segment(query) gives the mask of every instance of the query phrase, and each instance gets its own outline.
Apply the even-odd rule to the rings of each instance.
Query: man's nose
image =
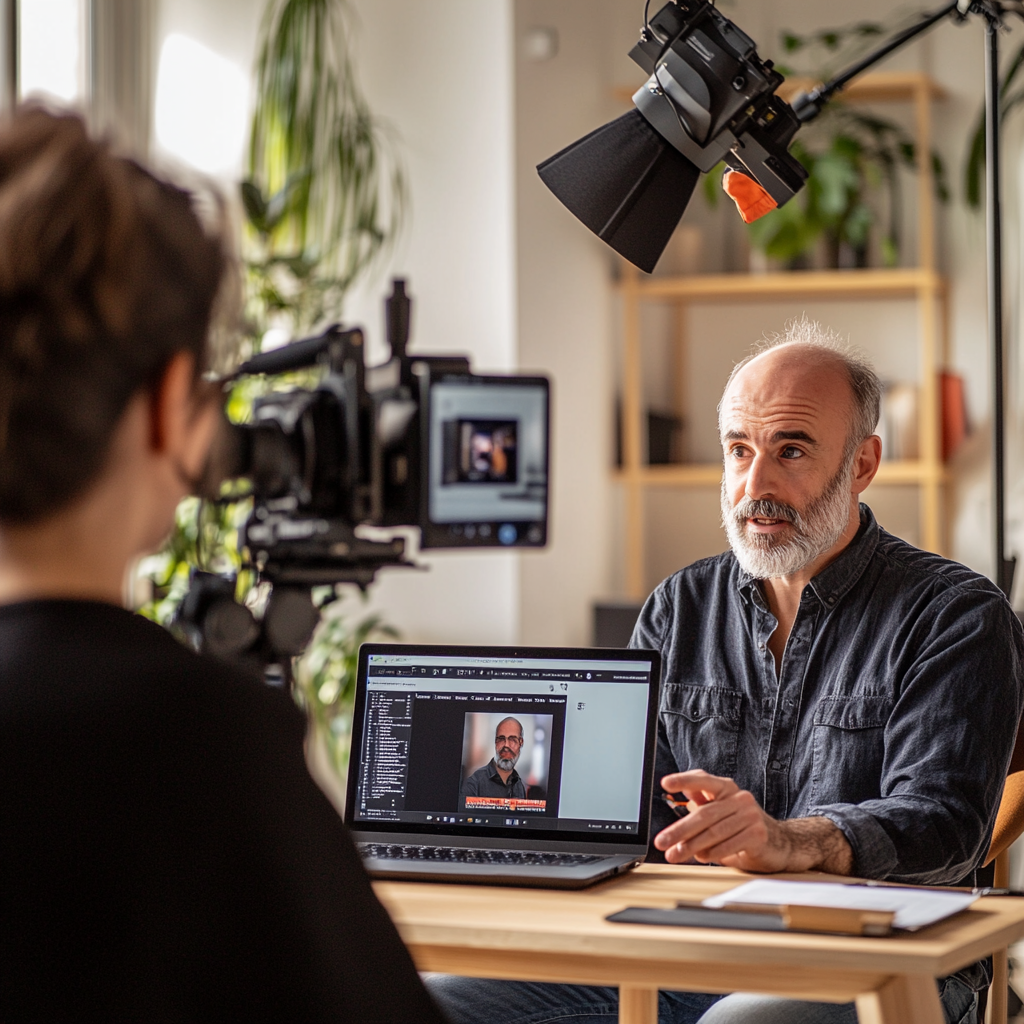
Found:
[[[774,496],[774,490],[775,482],[772,461],[767,455],[755,454],[751,461],[746,475],[744,493],[746,497],[754,500],[770,498]]]

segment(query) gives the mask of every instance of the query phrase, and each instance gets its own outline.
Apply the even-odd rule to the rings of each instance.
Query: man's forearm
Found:
[[[827,817],[808,817],[775,822],[776,834],[773,838],[774,843],[786,850],[786,870],[791,871],[819,870],[835,874],[850,875],[853,869],[853,851],[843,832]]]

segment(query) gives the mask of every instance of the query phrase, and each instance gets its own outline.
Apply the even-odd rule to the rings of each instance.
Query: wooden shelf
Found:
[[[698,304],[701,300],[716,301],[724,298],[750,301],[791,297],[795,295],[823,297],[911,297],[924,293],[941,294],[945,288],[944,279],[934,270],[927,268],[894,268],[783,272],[779,273],[698,275],[673,277],[629,277],[616,283],[619,290],[632,289],[643,299],[679,299]]]
[[[922,93],[931,100],[945,100],[947,93],[924,72],[896,72],[871,72],[854,81],[835,96],[857,102],[912,102]],[[786,79],[777,91],[778,95],[788,102],[799,93],[809,91],[822,83],[814,79],[793,76]]]
[[[614,478],[617,482],[637,484],[647,487],[673,487],[720,486],[723,466],[719,463],[694,463],[645,466],[631,472],[620,468],[615,471]],[[945,482],[947,474],[945,468],[920,460],[899,461],[895,460],[885,460],[881,464],[873,483],[894,485],[903,484],[914,485],[932,481]]]
[[[947,93],[925,73],[908,71],[896,72],[871,72],[854,81],[839,93],[836,97],[857,102],[912,102],[921,94],[932,100],[946,99]],[[789,103],[797,94],[808,91],[821,84],[818,80],[807,77],[792,76],[785,79],[776,94]],[[624,105],[630,105],[636,89],[621,85],[613,90],[614,98]]]
[[[622,450],[625,465],[612,475],[622,487],[624,502],[625,590],[629,597],[640,600],[647,594],[644,495],[648,490],[666,488],[719,488],[722,472],[722,463],[644,466],[646,425],[643,368],[643,306],[657,302],[675,307],[674,346],[681,351],[686,345],[686,312],[690,306],[802,299],[870,300],[907,299],[917,307],[920,459],[882,462],[874,481],[880,485],[909,485],[919,490],[918,512],[921,547],[940,552],[943,548],[942,489],[948,474],[941,460],[940,401],[938,378],[944,355],[948,294],[946,282],[936,269],[933,181],[929,155],[932,150],[932,103],[945,95],[927,75],[915,72],[874,72],[854,81],[840,96],[847,102],[903,102],[913,104],[914,134],[918,157],[916,266],[887,269],[855,269],[756,274],[715,274],[684,276],[643,276],[626,264],[614,286],[620,298],[623,327],[622,390]],[[790,78],[777,91],[786,100],[817,85],[813,80]],[[625,104],[631,102],[632,90],[615,90]],[[678,415],[686,415],[677,395]]]

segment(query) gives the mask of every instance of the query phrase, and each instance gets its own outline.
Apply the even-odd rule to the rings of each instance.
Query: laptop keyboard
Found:
[[[362,858],[408,861],[423,861],[511,866],[545,866],[572,867],[591,864],[605,858],[599,855],[451,847],[387,844],[363,842],[356,845]]]

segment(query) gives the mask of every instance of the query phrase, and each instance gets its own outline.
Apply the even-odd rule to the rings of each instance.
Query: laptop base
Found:
[[[613,876],[625,873],[641,863],[641,859],[634,857],[615,856],[601,859],[598,863],[575,867],[529,866],[473,865],[439,862],[408,862],[364,857],[363,865],[371,877],[384,880],[512,886],[531,888],[582,889]]]

